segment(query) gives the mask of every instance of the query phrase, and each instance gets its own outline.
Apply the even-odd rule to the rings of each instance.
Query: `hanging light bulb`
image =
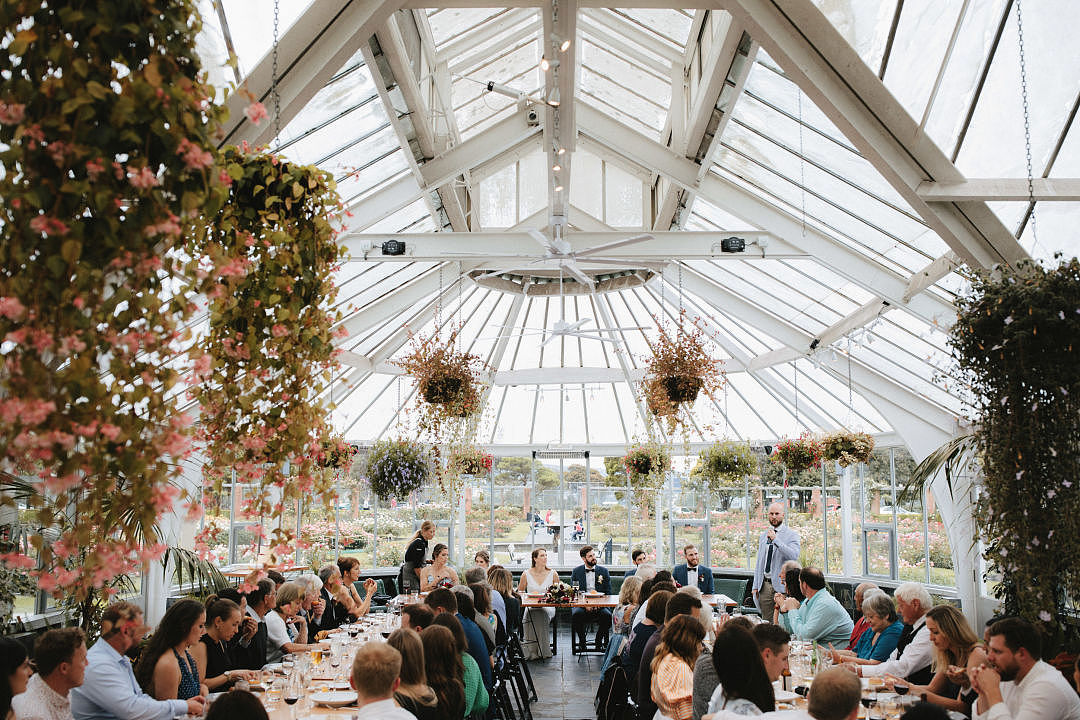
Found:
[[[555,86],[552,90],[547,99],[547,105],[554,107],[558,107],[561,101],[560,94],[558,86]]]
[[[560,145],[556,142],[553,146],[554,154],[560,156],[566,154],[566,149]]]
[[[571,43],[570,39],[564,39],[555,33],[551,33],[550,38],[552,44],[557,46],[560,52],[566,52],[569,48]]]
[[[557,161],[553,164],[552,168],[553,172],[559,172],[562,170],[562,166]]]
[[[545,56],[542,56],[540,63],[540,67],[542,71],[547,72],[552,68],[558,68],[561,62],[557,59],[549,59]]]
[[[562,185],[557,182],[554,188],[555,193],[562,192],[564,188],[563,185]]]

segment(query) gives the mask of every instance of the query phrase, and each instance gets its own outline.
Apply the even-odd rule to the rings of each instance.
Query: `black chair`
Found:
[[[496,647],[494,675],[508,688],[514,700],[518,713],[523,720],[532,720],[532,716],[528,691],[522,674],[513,669],[507,646]]]
[[[538,697],[528,664],[525,659],[523,649],[521,645],[520,640],[516,635],[511,634],[508,638],[507,651],[507,658],[509,663],[510,671],[520,676],[523,683],[529,694],[528,698],[530,702],[536,702]]]

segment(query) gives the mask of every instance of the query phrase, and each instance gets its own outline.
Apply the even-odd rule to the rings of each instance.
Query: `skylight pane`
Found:
[[[642,201],[643,185],[640,179],[607,162],[605,174],[605,198],[606,202],[605,217],[607,224],[615,227],[642,228]]]
[[[600,158],[584,150],[579,150],[574,153],[572,165],[570,196],[571,204],[598,219],[603,217],[602,196],[599,191],[602,183],[602,171]]]
[[[896,8],[896,0],[890,0],[875,2],[848,2],[838,3],[825,0],[813,0],[837,30],[858,53],[863,60],[876,74],[880,67]]]
[[[884,83],[917,121],[921,119],[943,61],[964,0],[906,0],[896,32],[884,79]]]
[[[493,16],[502,12],[502,8],[482,8],[478,9],[460,8],[443,8],[445,9],[429,10],[428,15],[434,41],[437,46],[461,35],[484,22]]]
[[[230,32],[242,77],[246,77],[262,57],[272,49],[274,14],[267,11],[265,0],[222,0]],[[279,38],[283,36],[311,5],[313,0],[279,0],[278,30]],[[312,28],[312,34],[320,31],[324,28]]]
[[[516,166],[512,164],[481,181],[475,188],[474,196],[476,203],[475,209],[482,227],[489,228],[506,228],[516,224],[515,210],[516,206]]]

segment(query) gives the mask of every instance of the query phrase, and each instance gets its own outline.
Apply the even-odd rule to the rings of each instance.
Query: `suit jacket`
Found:
[[[318,625],[318,630],[333,630],[338,628],[342,624],[348,621],[348,615],[342,605],[335,600],[328,590],[325,587],[320,590],[320,596],[324,603],[324,611],[321,619]]]
[[[785,522],[776,529],[776,538],[773,544],[773,555],[769,578],[775,590],[785,586],[781,568],[785,561],[798,561],[800,551],[801,541],[797,532],[791,528]],[[768,554],[767,530],[762,532],[759,538],[759,546],[753,583],[751,587],[753,591],[760,591],[765,577],[764,569]],[[787,588],[790,596],[792,588]]]
[[[268,637],[267,626],[265,620],[259,619],[257,615],[252,609],[248,607],[247,614],[259,621],[257,632],[247,645],[243,644],[239,633],[236,634],[230,644],[236,667],[246,669],[260,669],[267,663]]]
[[[610,595],[612,586],[609,572],[604,566],[595,565],[595,586],[597,591]],[[582,591],[586,590],[586,572],[585,565],[582,564],[573,569],[571,576],[571,586],[574,582],[578,582]]]
[[[703,594],[714,594],[714,589],[713,574],[711,568],[699,564],[696,568],[698,572],[698,579],[697,586]],[[684,563],[675,566],[672,571],[672,576],[680,585],[685,586],[688,582],[688,566]]]

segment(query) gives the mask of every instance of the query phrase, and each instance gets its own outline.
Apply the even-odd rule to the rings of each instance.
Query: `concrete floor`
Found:
[[[603,657],[599,655],[574,656],[570,652],[571,643],[569,622],[559,622],[558,654],[547,660],[531,661],[529,666],[537,691],[538,701],[532,704],[533,720],[593,720],[596,716],[593,702],[600,680],[600,669]]]

